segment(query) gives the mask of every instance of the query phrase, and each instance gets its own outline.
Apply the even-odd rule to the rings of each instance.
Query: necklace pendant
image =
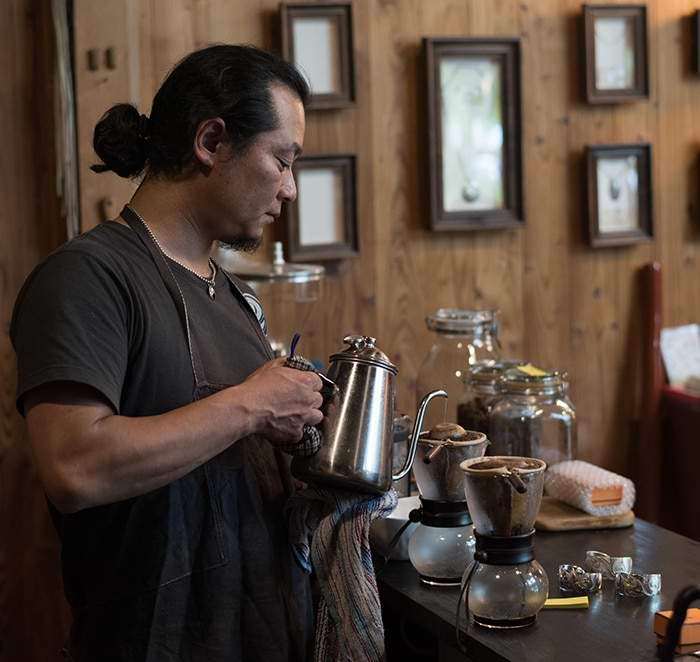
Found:
[[[212,285],[208,285],[208,292],[210,299],[214,300],[215,298],[215,290],[213,286]]]

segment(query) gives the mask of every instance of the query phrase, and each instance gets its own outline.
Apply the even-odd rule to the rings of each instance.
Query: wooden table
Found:
[[[454,660],[544,662],[648,662],[657,657],[652,615],[659,609],[671,609],[674,597],[685,585],[700,584],[700,543],[638,519],[633,526],[625,529],[554,533],[538,532],[535,539],[536,557],[547,572],[550,583],[550,597],[560,597],[557,576],[558,566],[565,562],[583,566],[586,550],[599,550],[614,556],[632,556],[636,573],[662,573],[662,593],[652,598],[628,598],[615,595],[613,582],[604,582],[602,591],[590,597],[590,607],[586,610],[541,610],[536,625],[518,630],[498,631],[472,626],[468,630],[467,657],[458,650],[455,638],[455,616],[459,589],[431,587],[420,583],[410,562],[390,562],[380,575],[378,581],[386,621],[390,622],[399,615],[409,623],[403,630],[410,630],[410,623],[417,624],[437,639],[437,655],[432,658],[445,662]]]

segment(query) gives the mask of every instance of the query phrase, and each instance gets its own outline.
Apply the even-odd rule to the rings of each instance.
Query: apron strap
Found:
[[[137,235],[149,252],[178,311],[187,341],[196,389],[206,384],[205,373],[196,341],[191,332],[186,302],[184,296],[164,254],[156,245],[140,218],[127,204],[119,214]]]
[[[230,285],[230,288],[235,296],[241,303],[254,329],[262,344],[269,359],[274,359],[274,353],[268,339],[262,329],[261,325],[250,304],[243,293],[230,274],[215,263],[217,269],[225,275]]]

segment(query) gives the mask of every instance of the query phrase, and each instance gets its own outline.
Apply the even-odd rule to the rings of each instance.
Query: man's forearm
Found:
[[[155,416],[133,418],[114,414],[106,408],[87,426],[84,421],[94,412],[94,404],[43,402],[34,407],[28,418],[33,447],[47,494],[60,510],[70,512],[118,501],[150,492],[183,476],[255,430],[256,420],[249,403],[250,397],[241,387],[234,387],[173,411]],[[32,433],[32,428],[43,431],[41,435]]]

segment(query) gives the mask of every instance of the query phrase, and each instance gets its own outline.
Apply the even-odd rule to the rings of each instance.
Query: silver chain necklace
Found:
[[[212,271],[212,275],[208,277],[203,276],[170,255],[165,251],[144,219],[133,207],[127,205],[140,221],[157,247],[163,255],[197,277],[206,284],[209,297],[213,300],[215,299],[215,282],[217,274],[217,265],[210,257],[208,261]]]

